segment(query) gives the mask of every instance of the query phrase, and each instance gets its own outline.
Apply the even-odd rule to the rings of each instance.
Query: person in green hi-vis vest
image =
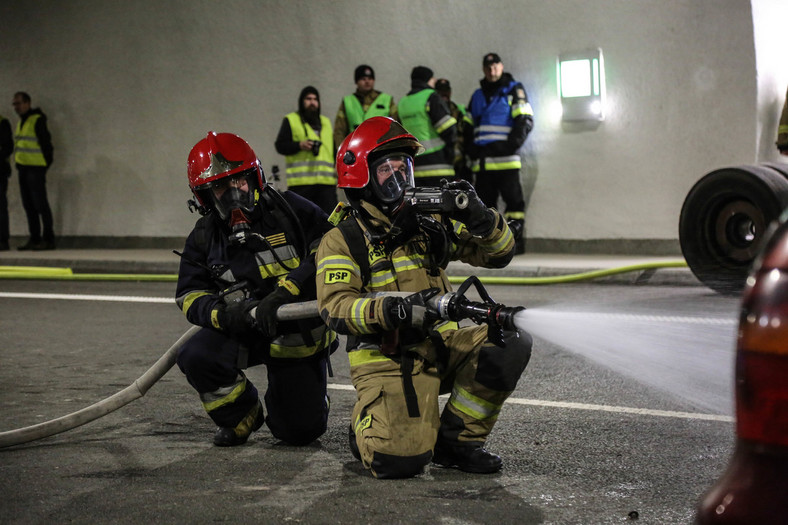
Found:
[[[344,97],[338,109],[334,124],[334,143],[339,145],[347,135],[357,128],[360,123],[373,116],[386,116],[399,120],[396,102],[391,95],[375,90],[375,72],[369,65],[359,65],[354,71],[354,79],[357,88],[355,92]]]
[[[319,92],[312,86],[306,86],[300,93],[298,101],[298,111],[287,114],[283,120],[275,142],[275,150],[286,158],[286,174],[288,189],[315,203],[329,215],[337,205],[337,183],[334,165],[334,147],[332,129],[330,120],[321,114]]]
[[[411,90],[400,101],[398,110],[402,125],[424,146],[425,151],[414,159],[415,163],[414,177],[416,185],[422,187],[438,187],[442,179],[454,179],[454,145],[457,135],[457,121],[451,114],[447,104],[434,89],[435,78],[431,69],[424,66],[415,66],[411,73]]]

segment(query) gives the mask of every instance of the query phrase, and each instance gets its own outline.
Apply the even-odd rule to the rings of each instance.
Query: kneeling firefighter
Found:
[[[327,365],[329,354],[337,348],[336,336],[319,317],[298,321],[277,322],[276,311],[282,304],[315,299],[315,251],[322,235],[331,227],[323,210],[307,200],[287,190],[281,194],[267,184],[260,162],[251,147],[237,135],[211,132],[194,146],[188,158],[188,182],[196,200],[190,202],[202,215],[187,238],[181,259],[175,300],[191,323],[204,327],[182,346],[176,361],[192,387],[196,389],[209,416],[219,426],[212,440],[218,447],[244,444],[251,433],[266,423],[274,437],[293,445],[306,445],[325,433],[329,408],[327,393]],[[242,369],[263,363],[267,365],[268,387],[264,397],[267,410],[266,417],[255,386],[246,377]]]
[[[477,266],[505,267],[513,257],[514,239],[505,220],[496,210],[486,208],[467,184],[468,206],[441,214],[421,213],[407,202],[406,193],[413,185],[413,157],[423,151],[422,145],[397,122],[384,116],[366,120],[344,140],[337,153],[338,186],[344,189],[352,211],[322,239],[317,254],[317,299],[321,316],[334,331],[349,335],[348,348],[352,381],[357,393],[349,434],[351,450],[377,478],[403,478],[418,475],[429,462],[470,472],[491,473],[501,469],[502,459],[483,448],[505,400],[512,393],[531,356],[531,337],[525,332],[507,331],[497,345],[490,340],[487,325],[460,328],[457,322],[425,317],[425,303],[436,294],[449,292],[450,285],[444,271],[449,260],[458,259]],[[450,392],[450,399],[439,415],[438,394]]]

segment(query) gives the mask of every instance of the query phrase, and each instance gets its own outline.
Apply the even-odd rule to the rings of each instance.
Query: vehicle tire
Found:
[[[694,275],[705,285],[722,294],[737,294],[743,289],[747,275],[762,243],[765,232],[770,223],[778,218],[788,203],[788,177],[770,166],[739,166],[719,169],[705,175],[692,187],[685,200],[680,214],[679,231],[680,246],[685,259]]]

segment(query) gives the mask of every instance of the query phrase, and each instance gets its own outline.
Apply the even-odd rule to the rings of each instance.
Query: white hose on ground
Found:
[[[141,376],[129,386],[107,398],[73,413],[55,419],[30,426],[0,433],[0,449],[40,439],[70,430],[104,416],[120,408],[141,397],[175,365],[179,349],[202,327],[192,326]],[[277,311],[277,318],[282,321],[301,319],[318,316],[317,301],[308,301],[281,306]]]

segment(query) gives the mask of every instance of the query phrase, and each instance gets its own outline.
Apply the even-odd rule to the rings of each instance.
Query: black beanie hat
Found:
[[[411,81],[420,81],[425,83],[429,81],[434,76],[433,72],[430,68],[423,66],[417,66],[412,69],[411,75]]]
[[[354,77],[354,81],[357,82],[364,77],[370,77],[375,80],[374,70],[370,66],[366,65],[359,65],[355,70]]]
[[[299,96],[298,101],[298,106],[299,112],[303,111],[304,107],[303,102],[306,96],[310,94],[314,94],[317,98],[318,102],[318,111],[320,107],[320,98],[318,90],[314,87],[310,85],[303,88]]]

